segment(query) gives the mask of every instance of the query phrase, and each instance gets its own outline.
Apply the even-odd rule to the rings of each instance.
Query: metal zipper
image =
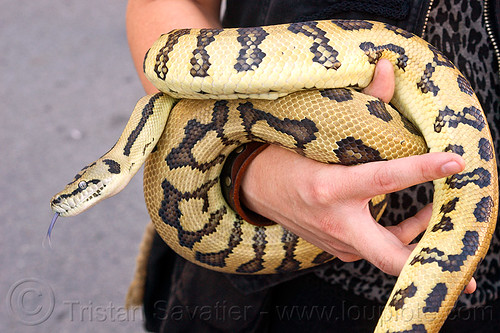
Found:
[[[499,71],[499,78],[500,76],[500,51],[499,46],[497,42],[494,37],[495,37],[492,29],[491,24],[489,6],[489,0],[484,0],[484,6],[483,11],[485,26],[486,31],[489,37],[494,50],[495,55],[497,60]]]
[[[425,33],[429,18],[431,9],[433,4],[434,0],[430,0],[429,3],[426,15],[425,17],[423,26],[421,36],[419,37],[424,38]]]
[[[499,70],[499,78],[500,76],[500,49],[499,45],[495,39],[491,25],[489,6],[489,0],[484,0],[483,7],[483,13],[486,31],[491,41],[497,61]],[[433,4],[434,0],[430,0],[426,15],[424,21],[422,32],[420,37],[423,38],[426,32],[427,27],[431,9]]]

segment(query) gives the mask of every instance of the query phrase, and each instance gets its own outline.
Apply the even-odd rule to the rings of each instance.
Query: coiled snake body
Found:
[[[494,151],[488,127],[478,101],[468,82],[438,50],[412,34],[386,24],[364,21],[315,21],[266,27],[231,29],[186,29],[173,31],[159,38],[146,55],[144,69],[147,76],[162,93],[145,97],[139,101],[120,139],[108,153],[81,171],[69,185],[52,199],[51,206],[56,213],[65,216],[75,215],[104,198],[120,191],[145,161],[144,189],[147,206],[158,233],[178,253],[192,262],[217,271],[247,274],[261,274],[293,271],[322,263],[333,257],[279,226],[256,227],[244,221],[226,204],[220,190],[220,175],[225,159],[230,152],[249,141],[263,141],[277,144],[320,162],[353,164],[423,153],[427,150],[415,127],[421,132],[430,151],[449,151],[462,155],[466,162],[466,170],[456,175],[434,181],[435,193],[432,220],[427,230],[405,265],[380,319],[377,330],[393,332],[414,331],[435,331],[439,329],[488,248],[497,218],[498,184]],[[377,99],[365,96],[348,87],[363,88],[371,81],[376,63],[381,58],[387,58],[395,65],[396,89],[392,103],[414,126]],[[399,123],[402,129],[385,129],[389,122]]]

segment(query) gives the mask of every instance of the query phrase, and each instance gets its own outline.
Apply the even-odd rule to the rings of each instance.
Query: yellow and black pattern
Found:
[[[495,225],[498,207],[498,183],[494,152],[488,127],[480,106],[468,82],[438,50],[412,34],[386,24],[363,21],[314,21],[266,27],[231,29],[187,29],[173,31],[160,37],[148,52],[144,64],[145,74],[163,94],[147,97],[139,102],[122,136],[110,151],[80,174],[67,188],[52,200],[53,210],[62,215],[70,215],[86,209],[86,197],[102,198],[121,189],[145,160],[144,189],[148,210],[159,234],[181,256],[204,267],[220,271],[245,274],[284,273],[313,266],[331,260],[333,256],[313,246],[279,225],[256,227],[244,221],[226,204],[221,193],[220,173],[227,156],[234,150],[250,141],[270,142],[320,162],[352,164],[391,159],[428,152],[448,151],[460,154],[467,163],[463,173],[435,181],[434,209],[430,225],[407,262],[380,319],[377,330],[383,332],[437,332],[487,250]],[[354,90],[368,86],[377,62],[383,58],[390,60],[395,68],[396,91],[391,102],[404,116],[400,115],[390,106]],[[81,182],[105,179],[106,189],[96,194]],[[387,203],[378,197],[371,208],[378,217]]]
[[[196,77],[205,77],[210,75],[207,72],[211,65],[210,60],[210,56],[207,52],[206,49],[211,43],[215,41],[215,36],[217,36],[220,31],[219,29],[201,29],[197,37],[197,45],[191,54],[193,55],[190,61],[192,67],[190,71],[191,76]]]
[[[337,69],[342,64],[337,59],[338,52],[331,46],[329,38],[325,37],[327,32],[318,27],[317,22],[304,22],[302,23],[293,23],[289,25],[288,30],[295,34],[302,34],[307,37],[311,38],[312,42],[310,49],[310,51],[313,55],[312,61],[320,64],[327,69]]]
[[[237,39],[241,46],[240,52],[235,64],[234,69],[239,72],[243,71],[256,70],[266,55],[259,47],[259,46],[268,34],[263,28],[259,27],[255,27],[250,30],[246,29],[238,29],[239,37],[238,35]]]

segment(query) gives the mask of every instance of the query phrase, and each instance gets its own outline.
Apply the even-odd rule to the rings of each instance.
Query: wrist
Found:
[[[250,210],[278,223],[280,223],[286,220],[285,216],[289,216],[289,212],[282,211],[289,205],[283,205],[284,201],[291,202],[292,192],[298,176],[294,174],[297,160],[302,158],[302,157],[281,147],[275,145],[271,145],[257,155],[248,166],[242,176],[240,190],[240,200],[243,206]]]

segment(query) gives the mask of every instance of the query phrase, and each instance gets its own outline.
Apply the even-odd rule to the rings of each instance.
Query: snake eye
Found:
[[[78,186],[81,190],[85,190],[87,187],[87,183],[85,181],[81,181],[78,185]]]

